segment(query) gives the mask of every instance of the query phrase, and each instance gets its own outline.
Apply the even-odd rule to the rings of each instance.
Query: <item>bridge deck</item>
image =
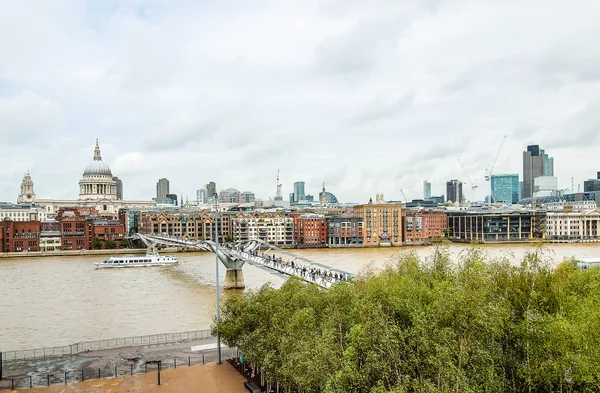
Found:
[[[308,259],[260,240],[252,240],[247,242],[245,250],[227,245],[222,245],[219,251],[230,255],[257,267],[274,274],[282,278],[287,278],[291,276],[295,276],[307,282],[316,284],[327,289],[336,282],[343,281],[354,276],[349,273]],[[159,244],[200,249],[205,250],[211,250],[207,242],[165,235],[141,235],[137,234],[148,246],[150,241],[155,245]],[[277,261],[274,257],[269,257],[266,253],[273,250],[291,258],[288,260]],[[264,247],[267,249],[265,253],[260,253],[256,250]]]

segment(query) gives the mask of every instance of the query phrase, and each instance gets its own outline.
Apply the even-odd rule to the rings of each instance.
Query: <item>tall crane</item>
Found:
[[[485,178],[486,182],[490,182],[494,167],[499,156],[501,150],[505,141],[507,136],[505,135],[504,135],[493,162],[492,163],[486,170]],[[493,191],[491,187],[491,182],[488,188],[490,191],[489,199],[488,200],[488,207],[491,203],[491,200],[495,198],[493,194]]]
[[[475,199],[475,190],[478,186],[475,184],[473,182],[467,172],[465,168],[460,159],[458,159],[458,161],[462,168],[465,174],[472,190],[473,196],[473,202]]]
[[[405,203],[409,203],[407,201],[407,199],[402,189],[400,190],[405,201]]]

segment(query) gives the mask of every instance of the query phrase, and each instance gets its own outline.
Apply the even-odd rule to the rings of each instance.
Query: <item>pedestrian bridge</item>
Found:
[[[353,278],[352,274],[300,256],[258,239],[254,239],[233,245],[228,243],[217,246],[216,242],[190,239],[166,235],[148,235],[139,233],[135,235],[149,248],[153,248],[159,245],[192,248],[218,253],[218,258],[227,269],[224,285],[225,289],[245,288],[242,267],[247,262],[252,265],[284,278],[293,276],[298,277],[306,282],[315,284],[327,289],[335,283]],[[270,251],[275,251],[282,255],[269,254]]]

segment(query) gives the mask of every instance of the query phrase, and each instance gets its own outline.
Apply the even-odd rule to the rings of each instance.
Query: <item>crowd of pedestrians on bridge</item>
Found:
[[[294,260],[286,260],[281,257],[265,253],[261,253],[256,250],[247,252],[252,256],[263,259],[263,262],[270,265],[277,270],[283,271],[289,274],[289,269],[291,268],[293,274],[301,277],[309,281],[316,282],[320,281],[333,283],[336,282],[349,280],[352,276],[348,273],[342,273],[324,268],[320,268],[309,265],[302,264]]]

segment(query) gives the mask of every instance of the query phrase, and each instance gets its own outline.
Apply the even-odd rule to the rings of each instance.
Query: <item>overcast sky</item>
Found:
[[[172,192],[194,199],[196,189],[213,180],[219,189],[232,187],[255,192],[258,198],[274,197],[278,168],[286,200],[294,181],[305,180],[307,193],[318,194],[322,183],[343,202],[364,202],[382,191],[387,199],[401,200],[401,188],[409,199],[422,197],[422,180],[431,180],[433,195],[445,194],[445,181],[456,178],[467,181],[458,161],[459,157],[478,186],[478,199],[485,194],[484,174],[497,152],[503,135],[508,135],[493,172],[522,174],[522,150],[529,144],[540,144],[554,159],[560,188],[576,186],[600,171],[600,0],[539,1],[345,0],[304,1],[131,0],[28,0],[4,2],[0,10],[0,201],[16,201],[23,172],[30,169],[38,198],[76,199],[84,167],[92,160],[95,138],[99,138],[104,160],[124,183],[125,200],[154,198],[157,179],[168,177]]]

